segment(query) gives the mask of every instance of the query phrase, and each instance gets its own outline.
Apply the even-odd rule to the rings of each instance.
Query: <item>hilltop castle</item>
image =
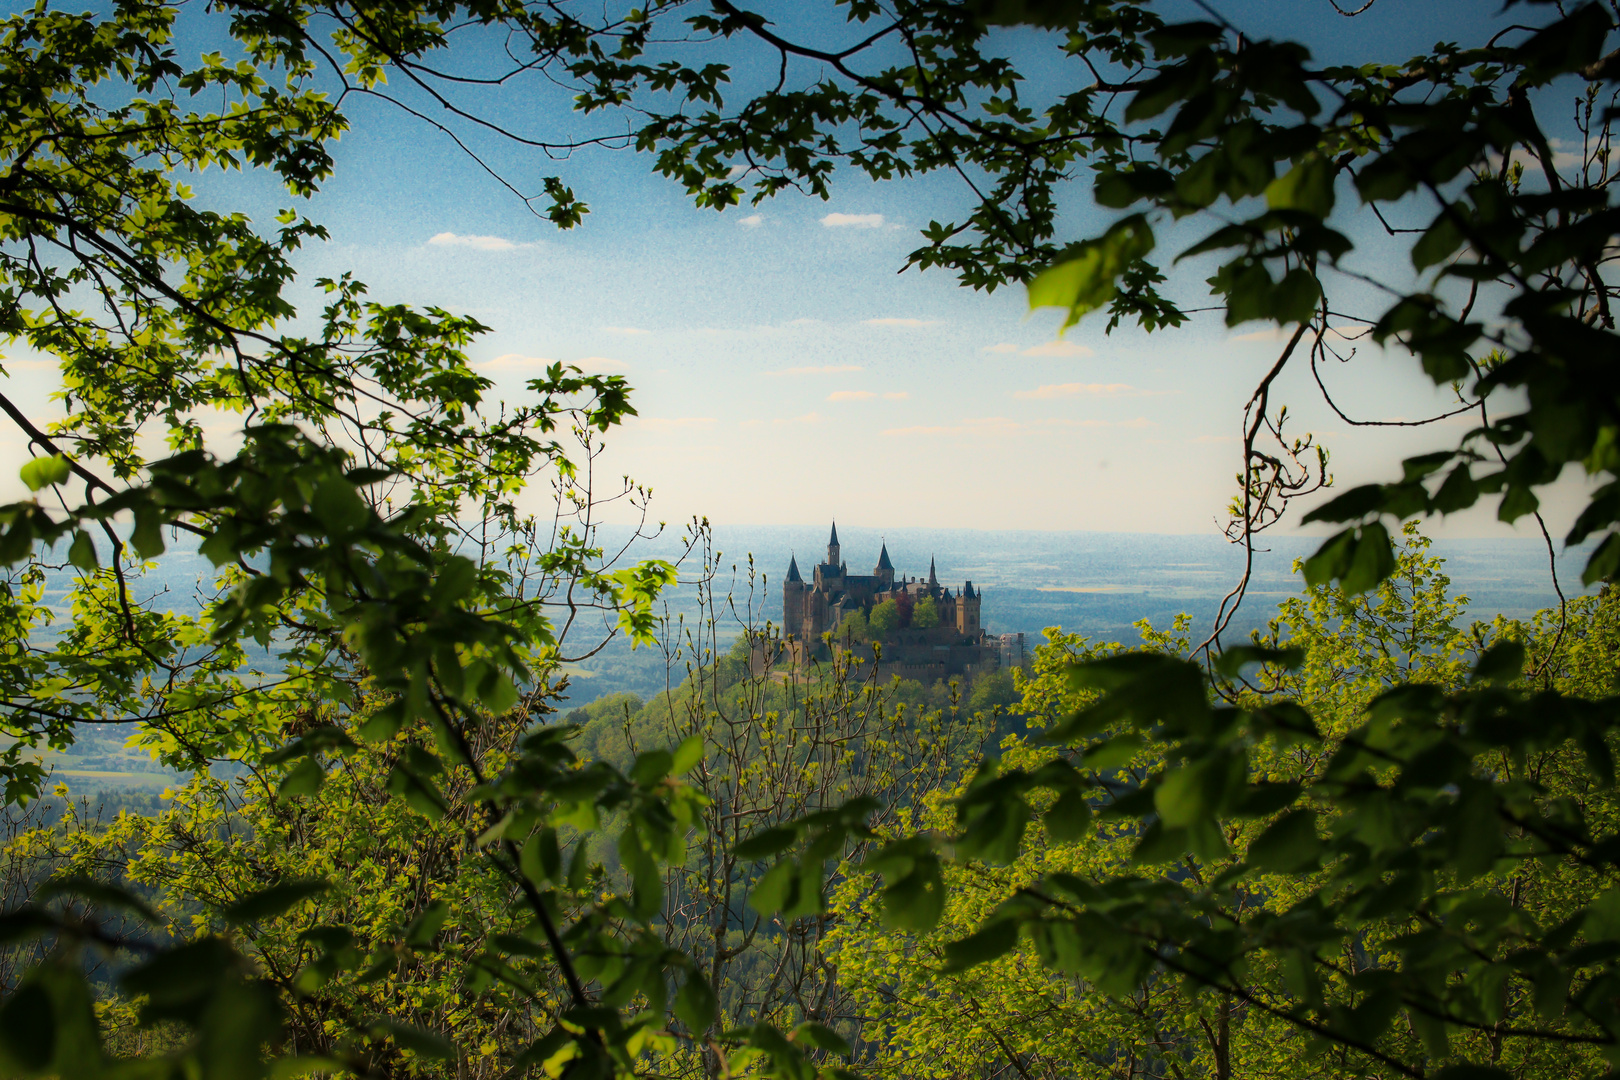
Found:
[[[856,612],[868,617],[876,605],[893,600],[899,610],[901,626],[884,640],[879,675],[926,681],[978,673],[1023,664],[1023,634],[989,637],[981,627],[982,596],[968,580],[957,593],[939,584],[932,559],[927,580],[897,576],[884,543],[871,575],[853,575],[848,572],[834,523],[829,540],[826,560],[813,567],[811,580],[806,582],[793,556],[783,587],[783,640],[791,642],[795,659],[827,652],[822,635],[836,632],[843,621]],[[937,626],[914,627],[911,616],[919,603],[930,599],[939,617]]]

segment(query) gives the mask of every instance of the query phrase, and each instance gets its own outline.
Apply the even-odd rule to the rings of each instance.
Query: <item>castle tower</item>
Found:
[[[793,557],[783,586],[783,633],[805,640],[806,605],[808,588],[802,577],[796,562],[796,557]]]
[[[887,551],[885,542],[881,550],[879,559],[873,574],[879,581],[880,591],[886,591],[892,588],[894,583],[894,568]]]
[[[974,591],[971,581],[967,581],[956,606],[958,631],[965,636],[977,637],[980,632],[980,615],[981,597]]]
[[[838,567],[841,563],[839,542],[836,530],[836,522],[832,526],[828,547],[827,564]]]
[[[930,566],[930,570],[928,582],[931,591],[937,591],[938,587],[938,582],[935,570],[935,561],[931,555]]]

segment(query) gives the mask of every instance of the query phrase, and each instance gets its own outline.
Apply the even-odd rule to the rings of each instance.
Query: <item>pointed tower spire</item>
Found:
[[[893,571],[892,563],[888,554],[885,543],[881,549],[880,556],[877,566],[877,570],[886,570]]]
[[[930,566],[929,585],[934,587],[938,585],[935,569],[935,564],[934,559],[931,555]]]
[[[840,547],[836,529],[836,524],[834,520],[828,544],[827,563],[834,566],[840,565]]]
[[[786,583],[802,583],[803,580],[796,562],[796,556],[790,558],[790,565],[786,579]]]

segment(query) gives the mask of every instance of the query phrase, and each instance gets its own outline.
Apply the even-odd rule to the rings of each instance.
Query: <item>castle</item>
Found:
[[[1021,666],[1024,661],[1023,634],[989,637],[981,627],[982,596],[968,580],[957,593],[939,584],[932,559],[927,580],[897,576],[884,543],[872,574],[854,576],[847,571],[834,522],[829,540],[826,560],[813,567],[811,580],[806,582],[793,556],[783,587],[783,640],[789,643],[795,661],[826,653],[825,634],[836,636],[841,623],[857,612],[868,618],[875,606],[893,600],[900,614],[900,627],[884,639],[878,676],[930,681],[956,676],[972,676],[1004,666]],[[930,600],[938,616],[937,626],[913,626],[912,614],[923,600]]]

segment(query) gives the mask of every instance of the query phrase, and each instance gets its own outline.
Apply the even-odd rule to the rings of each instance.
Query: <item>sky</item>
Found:
[[[1109,336],[1096,318],[1060,334],[1061,312],[1030,312],[1021,286],[986,294],[959,287],[948,271],[900,272],[924,225],[962,213],[965,192],[942,178],[880,184],[841,174],[829,202],[794,194],[719,214],[696,208],[635,151],[588,151],[559,162],[499,141],[471,139],[501,172],[529,191],[557,173],[593,208],[582,227],[562,233],[499,185],[440,133],[376,100],[352,107],[353,130],[337,145],[338,176],[305,208],[333,233],[303,257],[302,306],[317,310],[312,279],[352,271],[378,300],[440,305],[493,327],[471,353],[501,400],[522,401],[525,381],[554,359],[627,377],[639,415],[608,439],[598,474],[627,474],[653,489],[653,517],[675,523],[700,515],[725,525],[807,525],[832,520],[872,528],[972,528],[1217,533],[1235,489],[1242,407],[1282,343],[1259,323],[1228,330],[1215,315],[1152,336],[1124,327]],[[1296,35],[1326,63],[1400,58],[1495,16],[1496,6],[1462,0],[1383,0],[1363,17],[1344,20],[1323,0],[1218,5],[1249,36]],[[1312,434],[1330,449],[1337,487],[1393,477],[1403,456],[1456,444],[1462,421],[1417,430],[1351,428],[1329,413],[1303,364],[1291,365],[1274,398],[1290,404],[1290,430]],[[1324,373],[1347,413],[1407,420],[1447,405],[1408,356],[1358,343],[1353,360]],[[556,91],[521,87],[491,102],[487,111],[515,128],[542,135],[585,130]],[[291,200],[260,178],[199,178],[199,197],[228,197],[262,221]],[[1032,57],[1030,94],[1059,92],[1075,74],[1044,59],[1038,34],[1009,35],[1008,50]],[[50,368],[22,357],[4,381],[39,416],[49,415]],[[1066,193],[1065,234],[1090,235],[1110,220],[1078,182]],[[1430,527],[1446,536],[1526,535],[1477,510]],[[1388,279],[1406,276],[1403,253],[1362,235],[1362,267]],[[1203,303],[1209,262],[1181,265],[1169,291],[1191,307]],[[1547,499],[1550,525],[1567,526],[1583,485],[1577,480]],[[1170,251],[1195,241],[1202,226],[1172,230],[1162,241]],[[1200,17],[1192,3],[1164,4],[1170,19]],[[778,2],[762,6],[789,21],[808,8]],[[738,56],[744,83],[756,57]],[[810,27],[842,41],[845,29]]]

